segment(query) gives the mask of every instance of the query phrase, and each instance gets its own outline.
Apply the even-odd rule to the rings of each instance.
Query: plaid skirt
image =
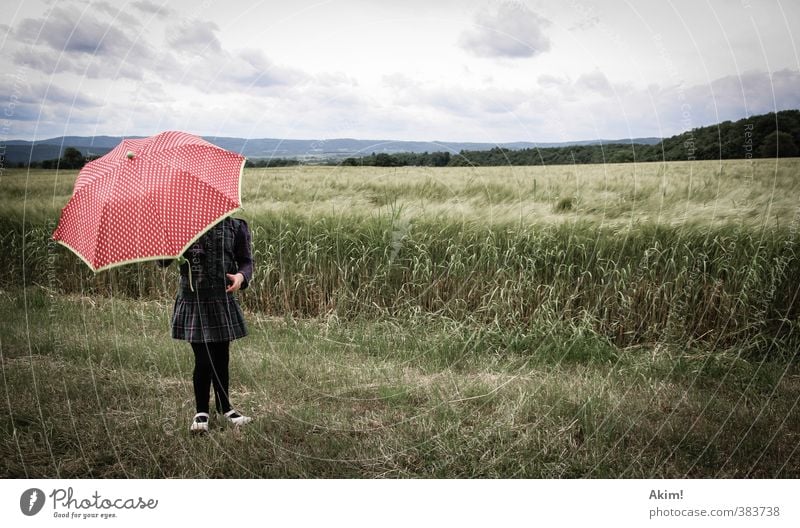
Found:
[[[193,295],[185,295],[179,294],[176,298],[174,306],[172,322],[172,338],[193,342],[210,342],[231,341],[247,335],[247,330],[242,311],[234,295],[217,296],[209,298],[205,298]]]

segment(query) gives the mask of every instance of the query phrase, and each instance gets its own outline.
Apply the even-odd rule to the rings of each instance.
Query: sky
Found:
[[[263,1],[159,0],[81,1],[5,0],[0,31],[0,140],[49,138],[65,135],[149,136],[165,130],[183,130],[197,135],[255,138],[312,139],[348,138],[434,141],[541,142],[669,136],[696,127],[784,109],[800,109],[799,2],[788,0],[566,0],[562,1],[428,0],[326,0]]]

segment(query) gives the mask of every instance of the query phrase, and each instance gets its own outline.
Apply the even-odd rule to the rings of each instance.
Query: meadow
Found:
[[[2,475],[14,477],[796,477],[800,474],[800,370],[798,366],[800,159],[525,167],[444,168],[298,167],[246,170],[241,215],[251,226],[257,269],[252,288],[241,294],[252,335],[232,346],[233,401],[257,420],[241,432],[217,426],[207,438],[190,438],[187,427],[193,413],[188,345],[169,339],[169,318],[178,272],[143,263],[93,275],[77,257],[48,240],[72,189],[76,172],[5,170],[0,178],[0,298],[0,347],[4,392]]]

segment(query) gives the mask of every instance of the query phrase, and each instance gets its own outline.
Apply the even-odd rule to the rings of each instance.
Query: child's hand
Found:
[[[241,273],[234,274],[226,274],[226,278],[233,283],[226,289],[226,292],[235,292],[239,290],[244,280],[244,275]]]

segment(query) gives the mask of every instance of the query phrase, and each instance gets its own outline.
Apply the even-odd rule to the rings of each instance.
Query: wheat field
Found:
[[[233,401],[257,420],[241,433],[216,427],[208,439],[190,438],[186,428],[192,415],[190,354],[186,344],[169,340],[169,318],[177,273],[144,263],[93,275],[75,256],[48,240],[72,189],[76,172],[6,170],[0,177],[1,362],[5,393],[1,450],[5,477],[797,477],[800,464],[800,370],[798,366],[800,159],[591,165],[547,167],[401,168],[310,166],[246,170],[243,181],[243,216],[251,226],[257,270],[252,287],[240,296],[252,334],[232,347]]]

